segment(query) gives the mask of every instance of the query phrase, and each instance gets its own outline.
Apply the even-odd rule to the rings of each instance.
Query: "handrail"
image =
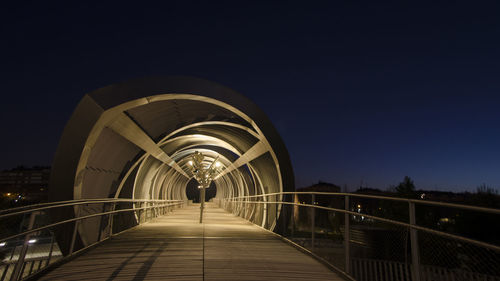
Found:
[[[498,246],[480,241],[436,230],[416,225],[411,224],[389,219],[379,217],[363,213],[348,211],[341,209],[316,205],[297,203],[277,201],[278,202],[265,201],[230,201],[233,202],[238,202],[256,204],[277,204],[290,205],[315,208],[331,211],[334,211],[357,216],[362,216],[383,222],[395,224],[397,225],[415,229],[428,232],[445,237],[459,240],[480,246],[492,249],[500,252],[500,246]]]
[[[105,199],[100,199],[80,200],[62,201],[63,203],[31,209],[10,213],[0,215],[0,219],[7,217],[19,215],[32,212],[45,210],[49,209],[62,207],[73,206],[88,204],[110,203],[129,202],[135,203],[148,202],[177,202],[182,200],[158,200],[154,199],[150,200],[146,199],[140,199],[136,200],[132,199],[111,199],[107,198]]]
[[[169,203],[161,205],[155,206],[149,206],[137,208],[123,209],[112,211],[105,212],[78,217],[50,224],[34,229],[29,230],[4,238],[0,239],[0,243],[6,241],[22,236],[40,231],[49,228],[63,224],[86,219],[94,217],[108,215],[123,212],[133,211],[147,209],[163,207],[170,206],[176,206],[184,203],[182,202],[175,203]]]
[[[323,192],[280,192],[276,193],[261,194],[257,195],[245,196],[226,198],[223,199],[239,199],[248,198],[263,197],[281,195],[309,194],[319,195],[338,196],[347,196],[363,198],[377,199],[397,201],[404,202],[410,202],[418,204],[440,206],[455,208],[470,210],[476,211],[485,212],[496,214],[500,214],[500,209],[489,208],[469,205],[433,201],[402,198],[386,196],[371,195],[351,193]]]
[[[33,204],[22,206],[6,209],[0,210],[0,214],[17,210],[25,209],[29,208],[53,205],[69,203],[74,203],[86,201],[93,201],[114,200],[126,200],[131,201],[129,200],[140,202],[140,201],[145,202],[145,201],[152,202],[159,201],[163,201],[165,200],[157,199],[136,199],[114,198],[98,198],[96,199],[79,199],[60,201],[47,202],[43,203]]]
[[[500,215],[500,209],[442,202],[363,194],[332,192],[319,192],[309,191],[305,192],[281,192],[224,198],[217,198],[222,207],[257,224],[285,238],[286,233],[289,229],[293,239],[296,219],[296,207],[291,207],[291,213],[285,212],[294,219],[287,216],[283,217],[279,215],[287,205],[308,208],[307,220],[310,230],[309,244],[311,249],[304,248],[315,256],[316,219],[315,214],[318,209],[334,212],[338,212],[344,223],[343,245],[345,256],[344,263],[340,262],[339,267],[324,259],[322,260],[337,271],[351,278],[369,273],[359,273],[359,268],[354,268],[351,259],[351,243],[356,243],[351,237],[350,217],[354,216],[384,223],[390,224],[406,230],[406,234],[404,242],[405,252],[405,264],[410,258],[411,262],[406,273],[411,275],[411,280],[421,280],[420,275],[425,275],[424,268],[429,261],[429,257],[424,258],[427,263],[421,266],[420,257],[420,248],[419,243],[426,243],[419,239],[419,233],[426,233],[427,236],[432,235],[448,241],[454,241],[452,245],[457,249],[462,247],[466,248],[465,244],[469,245],[474,248],[468,248],[469,252],[474,253],[480,249],[483,254],[481,262],[485,263],[478,271],[485,270],[484,266],[497,268],[500,261],[500,245],[495,241],[481,241],[465,237],[461,234],[432,229],[431,226],[418,225],[416,207],[423,205],[466,210],[488,214]],[[359,200],[355,198],[364,198],[406,203],[408,209],[407,220],[400,221],[395,218],[388,218],[366,213],[369,209],[353,211],[351,206]],[[316,201],[317,195],[338,196],[344,204],[342,209],[318,205]],[[286,195],[310,195],[311,203],[300,202],[284,197]],[[258,217],[248,216],[247,210],[263,209]],[[293,244],[302,248],[294,240],[287,240]],[[254,208],[255,204],[263,205],[265,208]],[[279,219],[281,224],[282,235],[278,225]],[[300,231],[305,231],[303,222]],[[493,274],[498,274],[498,270],[492,270]],[[274,206],[269,214],[269,206]],[[339,221],[336,227],[343,223]]]
[[[8,212],[10,212],[25,209],[41,206],[45,206],[59,204],[73,202],[78,202],[88,200],[100,200],[98,199],[80,199],[78,200],[71,200],[63,201],[47,202],[43,203],[33,204],[22,206],[6,209],[0,210],[0,214]]]
[[[28,250],[28,246],[30,242],[30,237],[44,230],[50,229],[61,225],[74,222],[73,233],[71,237],[68,257],[99,243],[115,235],[113,232],[113,215],[126,212],[138,212],[138,224],[141,224],[144,210],[146,221],[157,216],[169,211],[171,206],[181,206],[185,203],[184,200],[139,199],[111,198],[100,198],[95,199],[83,199],[43,203],[9,209],[0,212],[0,219],[23,214],[30,214],[28,230],[6,237],[0,239],[0,243],[7,242],[17,238],[24,237],[24,242],[20,250],[18,259],[14,262],[15,266],[10,275],[9,279],[12,281],[23,279],[26,262],[30,262],[30,259],[25,260]],[[99,232],[97,241],[78,250],[74,251],[75,241],[78,231],[78,227],[81,221],[86,219],[107,216],[108,222],[108,233],[106,238],[101,238],[101,229]],[[102,204],[103,208],[96,210],[91,210],[98,212],[80,216],[78,211],[75,212],[75,217],[58,221],[34,228],[36,218],[40,212],[63,207],[77,207],[81,205],[85,205],[89,206],[95,204]],[[50,249],[46,264],[43,269],[38,268],[35,272],[43,270],[49,266],[52,255],[54,242],[52,237]],[[133,203],[131,207],[116,210],[117,204],[127,202]],[[0,280],[4,280],[6,270],[0,278]],[[28,276],[32,276],[32,267],[29,271]],[[105,208],[106,204],[110,204],[108,208]],[[154,212],[147,212],[150,208]]]

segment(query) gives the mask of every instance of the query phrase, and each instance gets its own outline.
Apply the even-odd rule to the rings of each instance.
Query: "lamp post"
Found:
[[[201,204],[200,209],[200,223],[202,223],[204,207],[205,199],[205,189],[209,187],[214,178],[218,173],[219,169],[221,166],[220,162],[217,161],[219,157],[218,155],[213,162],[207,167],[203,165],[204,155],[196,150],[191,157],[192,161],[191,159],[188,163],[189,167],[190,166],[195,179],[198,181],[199,185],[198,187],[200,191],[200,200]]]

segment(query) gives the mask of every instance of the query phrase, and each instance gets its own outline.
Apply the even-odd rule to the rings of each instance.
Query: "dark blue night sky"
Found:
[[[354,189],[361,185],[384,189],[399,182],[407,175],[414,179],[417,188],[460,191],[473,190],[482,182],[499,189],[500,183],[500,6],[493,1],[454,1],[434,3],[365,3],[349,1],[314,2],[230,1],[226,2],[196,1],[167,2],[160,6],[140,2],[104,4],[48,4],[43,1],[21,3],[1,8],[1,108],[2,126],[0,170],[22,165],[50,165],[62,130],[76,104],[85,93],[110,84],[134,78],[153,75],[191,75],[215,81],[239,91],[257,103],[269,116],[279,130],[291,154],[298,187],[323,180]]]

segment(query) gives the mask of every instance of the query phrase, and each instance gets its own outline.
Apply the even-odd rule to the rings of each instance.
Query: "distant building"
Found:
[[[13,200],[32,201],[44,201],[46,197],[50,173],[50,167],[37,167],[27,168],[22,166],[9,170],[0,171],[0,192],[3,197],[7,197]]]
[[[338,193],[342,190],[340,187],[334,184],[324,182],[319,182],[307,187],[297,189],[296,192],[317,192]],[[324,195],[316,195],[314,204],[325,206],[336,206],[331,202],[338,201],[339,198],[343,200],[343,198],[334,196]],[[312,198],[310,194],[300,194],[296,195],[294,201],[304,203],[311,204],[314,202],[311,202]]]
[[[297,191],[306,192],[306,191],[327,192],[340,192],[341,190],[342,189],[338,186],[334,184],[323,182],[319,181],[318,183],[307,187],[297,189]]]

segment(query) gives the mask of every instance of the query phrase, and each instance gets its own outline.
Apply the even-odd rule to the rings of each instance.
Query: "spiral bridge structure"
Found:
[[[216,191],[215,200],[223,198],[264,194],[288,191],[294,191],[294,176],[288,153],[280,136],[266,115],[254,103],[235,91],[216,83],[191,77],[155,77],[135,80],[108,86],[86,94],[75,109],[63,132],[54,160],[51,178],[49,200],[54,201],[101,198],[160,199],[183,200],[187,201],[186,188],[194,176],[188,165],[190,156],[196,151],[203,153],[207,162],[212,162],[217,156],[223,170],[214,180]],[[98,220],[89,219],[78,226],[78,241],[85,246],[98,240],[95,229],[101,227]],[[252,221],[263,224],[266,216],[276,221],[280,209],[277,205],[273,210],[258,205],[252,212]],[[136,224],[137,214],[121,219],[122,224]],[[58,220],[75,216],[75,214],[55,214]],[[85,212],[84,207],[73,212]]]

